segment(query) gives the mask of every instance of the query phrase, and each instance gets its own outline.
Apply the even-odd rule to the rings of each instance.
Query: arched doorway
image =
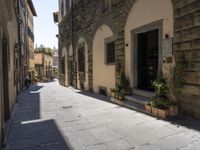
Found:
[[[88,81],[88,45],[86,41],[82,36],[78,41],[76,50],[77,52],[77,80],[78,78],[77,83],[77,87],[78,89],[89,90]]]
[[[135,2],[132,8],[129,13],[126,24],[125,29],[125,41],[126,45],[125,54],[126,74],[130,80],[130,85],[134,88],[138,88],[142,90],[152,90],[151,82],[155,77],[158,71],[165,70],[166,67],[164,62],[163,64],[164,57],[169,57],[173,58],[172,54],[172,50],[173,24],[173,8],[172,4],[170,0],[141,0]],[[168,56],[165,56],[163,45],[165,39],[169,47]],[[171,64],[174,62],[170,62]]]
[[[96,93],[105,94],[105,95],[109,94],[110,90],[110,88],[114,88],[115,86],[115,39],[114,34],[108,25],[101,25],[97,30],[94,37],[93,44],[93,90]]]

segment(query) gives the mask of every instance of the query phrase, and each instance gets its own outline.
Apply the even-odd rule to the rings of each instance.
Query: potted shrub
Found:
[[[126,92],[125,90],[119,90],[121,91],[117,92],[117,98],[120,100],[124,100],[124,99]]]
[[[149,101],[146,105],[145,103],[145,108],[146,112],[151,113],[152,113],[152,108],[150,103]]]
[[[175,94],[178,94],[180,91],[180,89],[183,85],[184,81],[180,74],[182,72],[180,71],[176,71],[178,70],[174,67],[170,67],[170,72],[168,80],[168,86],[169,92],[168,96],[170,101],[169,109],[170,107],[170,114],[171,116],[175,116],[178,115],[178,102],[176,96],[175,98]]]
[[[157,99],[152,99],[150,103],[151,107],[152,115],[157,116],[158,116],[158,106]]]
[[[111,88],[110,90],[111,92],[111,96],[115,98],[116,96],[116,89],[115,88]]]
[[[132,92],[132,90],[129,85],[130,84],[128,78],[126,77],[124,72],[121,72],[120,77],[119,86],[120,84],[121,90],[122,90],[126,91],[124,93],[128,95],[130,95]]]
[[[165,119],[170,116],[170,113],[168,105],[169,105],[169,100],[168,99],[163,97],[164,98],[160,98],[158,101],[158,117],[162,119]]]
[[[166,78],[163,75],[161,71],[160,73],[158,73],[157,77],[152,83],[152,85],[155,89],[155,95],[157,95],[153,97],[151,101],[152,110],[152,114],[155,116],[159,116],[157,117],[164,119],[167,117],[168,117],[169,113],[169,108],[167,107],[169,103],[169,101],[166,96],[167,90],[168,89],[167,86]]]

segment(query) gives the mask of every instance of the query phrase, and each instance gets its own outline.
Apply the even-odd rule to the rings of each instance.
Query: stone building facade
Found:
[[[5,138],[7,134],[8,130],[5,126],[6,123],[10,118],[17,96],[21,91],[23,87],[24,83],[25,71],[25,67],[28,65],[27,60],[28,60],[27,53],[27,44],[25,40],[27,36],[26,32],[27,24],[26,8],[28,4],[26,0],[8,0],[4,1],[0,1],[0,59],[0,150],[1,146],[6,144]]]
[[[34,54],[34,58],[35,68],[36,76],[39,77],[37,78],[41,80],[50,79],[53,77],[53,59],[52,55],[41,51],[37,51],[37,49]]]
[[[58,77],[59,61],[58,49],[54,48],[52,55],[53,61],[53,77],[56,78]]]
[[[26,39],[27,43],[28,55],[28,68],[27,68],[30,75],[32,81],[34,78],[34,72],[35,68],[33,67],[35,67],[34,60],[34,17],[38,16],[37,15],[36,11],[33,4],[32,0],[27,0],[26,10],[27,12],[27,24],[28,28],[27,35],[28,35]]]
[[[6,121],[10,118],[10,114],[12,110],[15,100],[17,93],[17,82],[16,77],[15,77],[18,70],[16,69],[19,67],[17,62],[19,56],[17,46],[18,42],[19,44],[18,37],[18,29],[17,16],[15,15],[17,11],[16,9],[17,3],[16,5],[15,1],[7,0],[9,1],[1,1],[0,4],[0,57],[0,108],[0,130],[0,142],[2,145],[4,138],[6,129],[5,128],[5,121]]]
[[[183,0],[104,0],[100,1],[96,0],[59,0],[59,13],[55,13],[54,18],[58,18],[59,34],[60,79],[60,83],[67,86],[72,85],[77,88],[83,89],[97,93],[104,89],[109,96],[110,87],[111,89],[119,82],[120,72],[125,72],[130,81],[133,91],[138,88],[144,90],[148,89],[150,84],[151,76],[154,72],[161,71],[168,74],[171,67],[175,66],[184,79],[184,85],[177,96],[182,113],[195,117],[200,118],[200,82],[199,77],[200,71],[199,67],[200,41],[200,28],[199,24],[200,0],[194,0],[187,1]]]

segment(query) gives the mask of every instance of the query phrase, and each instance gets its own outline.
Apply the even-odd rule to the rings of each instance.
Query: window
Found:
[[[109,64],[114,64],[115,62],[115,41],[111,42],[108,42],[106,45],[106,63]]]

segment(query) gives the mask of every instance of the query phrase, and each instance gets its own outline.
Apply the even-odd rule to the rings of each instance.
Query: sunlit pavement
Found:
[[[64,150],[70,149],[83,150],[158,150],[200,150],[200,121],[182,117],[168,121],[159,120],[141,113],[118,106],[105,101],[107,98],[100,96],[96,96],[92,94],[83,93],[74,89],[60,86],[56,80],[55,82],[43,83],[33,86],[28,90],[23,92],[20,96],[17,104],[15,105],[9,137],[8,136],[7,150]]]

